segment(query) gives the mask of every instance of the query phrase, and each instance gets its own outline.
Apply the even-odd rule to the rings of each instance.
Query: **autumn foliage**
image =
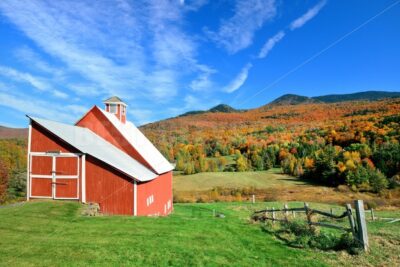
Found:
[[[176,162],[176,168],[186,174],[210,171],[236,171],[265,170],[279,165],[285,173],[310,179],[320,183],[332,185],[347,184],[355,190],[361,190],[377,192],[390,186],[395,186],[391,178],[400,173],[400,99],[387,99],[389,100],[345,102],[330,104],[318,103],[278,106],[267,106],[245,112],[229,113],[206,113],[174,118],[146,125],[141,128],[170,161]]]

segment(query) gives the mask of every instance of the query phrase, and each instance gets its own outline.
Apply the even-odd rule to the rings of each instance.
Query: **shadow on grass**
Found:
[[[361,253],[361,248],[350,233],[344,233],[340,234],[320,231],[313,227],[310,228],[309,226],[297,221],[294,221],[286,223],[278,223],[274,226],[270,221],[261,226],[262,232],[273,236],[284,243],[288,246],[294,248],[300,248],[304,249],[308,248],[317,249],[324,251],[346,251],[353,255]]]

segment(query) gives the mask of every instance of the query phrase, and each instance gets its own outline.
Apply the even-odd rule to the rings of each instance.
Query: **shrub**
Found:
[[[369,178],[369,182],[372,189],[375,193],[381,192],[382,190],[387,188],[389,183],[387,179],[383,173],[378,170],[372,170],[370,175]]]
[[[290,246],[300,248],[316,248],[322,250],[347,250],[349,253],[354,254],[359,252],[359,246],[350,233],[338,234],[330,232],[317,231],[316,228],[310,228],[306,223],[299,221],[291,221],[284,223],[280,224],[280,228],[274,231],[271,226],[265,225],[271,229],[266,230],[275,234],[279,239],[283,240]]]

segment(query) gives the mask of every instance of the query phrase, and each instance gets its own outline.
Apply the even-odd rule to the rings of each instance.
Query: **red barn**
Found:
[[[167,215],[173,210],[172,195],[172,166],[155,147],[140,131],[134,124],[126,120],[126,111],[127,105],[117,97],[111,97],[105,101],[105,111],[94,105],[75,125],[70,125],[29,116],[30,122],[29,130],[28,159],[27,196],[28,200],[36,198],[61,199],[77,200],[83,203],[90,202],[98,203],[102,212],[106,214],[119,214],[139,216],[144,215]]]

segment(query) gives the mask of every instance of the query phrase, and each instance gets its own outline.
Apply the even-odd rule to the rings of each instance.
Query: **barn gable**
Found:
[[[108,119],[119,131],[124,137],[131,145],[148,163],[156,173],[160,174],[168,172],[174,169],[171,164],[147,138],[132,122],[128,121],[125,123],[123,123],[116,118],[116,117],[109,113],[100,109],[100,110]]]
[[[135,159],[148,168],[153,169],[150,165],[134,147],[128,142],[117,128],[112,124],[104,113],[95,105],[90,111],[83,116],[75,125],[89,129],[104,139],[120,149]]]
[[[141,163],[149,167],[158,174],[166,173],[174,169],[173,167],[168,161],[137,127],[131,121],[121,121],[112,113],[103,110],[95,106],[75,124],[83,127],[87,127],[104,138],[108,141],[118,146]],[[96,122],[94,124],[94,117]],[[101,112],[102,116],[99,115]]]

